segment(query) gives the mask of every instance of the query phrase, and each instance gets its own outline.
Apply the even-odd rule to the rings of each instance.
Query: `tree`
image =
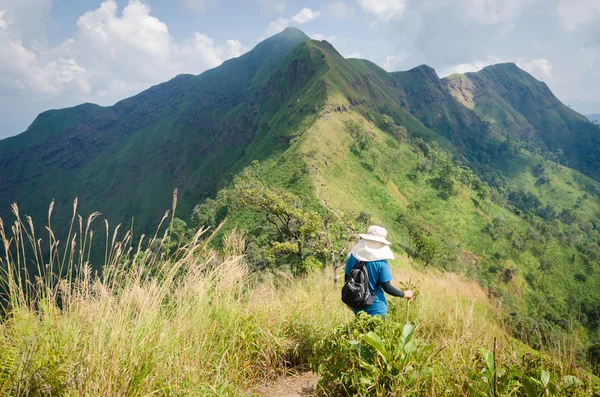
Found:
[[[165,252],[172,253],[182,246],[187,238],[188,231],[186,222],[179,218],[175,217],[171,223],[169,229],[169,234],[163,243],[163,249]]]
[[[354,141],[351,146],[351,150],[356,154],[360,154],[371,147],[374,140],[374,135],[370,132],[365,130],[364,125],[361,123],[350,120],[345,122],[346,130],[353,139]]]
[[[408,138],[408,132],[405,126],[399,126],[394,124],[392,127],[392,134],[395,139],[400,143],[405,142]]]
[[[227,214],[228,210],[226,201],[223,197],[222,190],[216,199],[207,198],[203,203],[195,206],[192,213],[191,220],[191,226],[197,229],[201,227],[215,227],[221,223]]]
[[[326,249],[323,244],[322,238],[323,230],[322,231],[323,221],[320,215],[314,210],[304,208],[302,201],[292,193],[283,189],[268,187],[257,179],[247,174],[237,178],[229,194],[232,205],[239,207],[248,207],[264,215],[266,220],[276,231],[278,239],[271,241],[269,246],[264,252],[268,261],[274,264],[290,253],[298,259],[292,262],[292,270],[295,275],[305,273],[315,264],[316,256],[323,255]]]
[[[365,219],[368,219],[366,223],[370,223],[370,215],[363,212],[362,211],[356,219],[342,216],[329,207],[326,200],[322,199],[324,206],[327,210],[323,225],[324,232],[322,235],[323,240],[328,251],[334,278],[334,284],[338,283],[338,269],[343,266],[347,255],[350,249],[359,224],[364,223]]]
[[[372,170],[375,171],[377,165],[381,160],[382,156],[380,152],[378,150],[374,149],[372,151],[371,149],[370,155],[372,163]]]
[[[381,118],[381,122],[384,130],[390,132],[392,132],[392,129],[395,124],[394,119],[390,116],[386,114],[383,114]]]

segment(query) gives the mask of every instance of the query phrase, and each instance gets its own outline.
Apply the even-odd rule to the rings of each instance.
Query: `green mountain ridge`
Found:
[[[543,150],[554,152],[561,150],[563,158],[572,167],[598,180],[598,161],[596,157],[598,146],[598,132],[585,117],[566,106],[553,95],[547,85],[520,69],[512,63],[489,66],[478,72],[449,76],[443,80],[446,90],[462,103],[473,110],[499,134],[504,138],[519,139]]]

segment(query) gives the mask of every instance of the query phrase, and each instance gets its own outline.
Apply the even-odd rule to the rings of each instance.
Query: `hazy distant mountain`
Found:
[[[591,121],[594,122],[594,121],[599,122],[600,122],[600,114],[589,114],[585,116]]]

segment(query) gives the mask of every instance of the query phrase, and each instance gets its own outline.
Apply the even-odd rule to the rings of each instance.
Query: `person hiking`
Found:
[[[391,243],[386,239],[387,235],[387,229],[374,225],[369,227],[366,234],[359,234],[361,240],[352,248],[351,253],[346,262],[345,269],[345,285],[349,279],[352,271],[360,262],[363,262],[368,274],[368,282],[370,293],[373,296],[371,304],[363,308],[349,307],[356,313],[363,311],[370,315],[378,315],[385,316],[388,311],[388,307],[384,292],[394,296],[412,299],[413,295],[413,290],[402,291],[391,285],[392,277],[388,264],[388,259],[394,259],[394,255],[390,248]]]

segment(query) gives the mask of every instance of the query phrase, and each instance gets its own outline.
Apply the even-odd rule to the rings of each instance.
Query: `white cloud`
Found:
[[[358,0],[359,5],[364,12],[373,16],[378,20],[384,22],[388,22],[400,19],[403,15],[406,8],[406,0]]]
[[[350,53],[345,56],[345,58],[360,58],[361,56],[361,52],[357,51]]]
[[[29,91],[41,94],[56,95],[65,87],[73,84],[84,92],[89,92],[89,86],[85,81],[84,77],[86,70],[73,59],[65,57],[57,57],[53,59],[45,60],[46,56],[33,48],[28,48],[13,30],[14,23],[10,23],[5,20],[6,10],[1,10],[0,15],[0,91],[21,93]]]
[[[5,10],[0,10],[0,29],[6,29],[8,26],[7,22],[3,19],[5,14]]]
[[[316,34],[311,35],[311,39],[317,40],[320,41],[325,40],[332,44],[336,42],[338,39],[338,37],[336,36],[328,36],[321,34],[318,33]]]
[[[169,58],[170,38],[167,25],[151,15],[149,7],[138,0],[131,0],[124,9],[120,18],[116,15],[117,5],[114,0],[108,0],[103,2],[98,9],[86,13],[76,22],[79,29],[79,39],[102,55],[119,60],[141,56],[164,60]]]
[[[261,41],[268,37],[269,37],[282,31],[286,28],[290,26],[303,24],[312,21],[316,19],[321,15],[321,11],[313,11],[307,8],[303,8],[300,12],[290,18],[286,18],[280,17],[270,23],[258,41]]]
[[[544,80],[550,78],[552,75],[552,66],[547,59],[536,59],[538,60],[526,61],[519,60],[515,63],[521,68],[540,80]]]
[[[469,63],[463,63],[443,68],[439,73],[440,77],[445,77],[455,73],[461,73],[476,72],[487,66],[505,62],[514,62],[517,66],[531,74],[540,80],[544,80],[549,79],[552,75],[552,66],[547,59],[540,59],[528,61],[521,58],[510,60],[504,60],[491,56],[484,60],[475,60]]]
[[[339,18],[350,18],[354,16],[354,9],[351,7],[344,1],[338,0],[340,1],[334,1],[328,4],[327,7],[328,14],[334,17]]]
[[[245,50],[239,41],[232,39],[220,44],[204,34],[197,32],[188,40],[176,41],[170,35],[167,25],[152,15],[150,8],[139,0],[131,0],[120,13],[115,0],[105,0],[97,9],[87,12],[77,20],[77,30],[72,37],[57,47],[45,47],[35,42],[29,45],[23,42],[13,24],[6,21],[4,12],[0,18],[0,88],[18,94],[41,94],[47,97],[71,98],[71,102],[96,101],[108,104],[138,92],[150,86],[167,80],[180,73],[198,73],[221,64],[224,60],[241,55]]]
[[[32,44],[36,38],[46,33],[46,26],[51,20],[51,16],[52,0],[0,0],[0,10],[4,12],[3,15],[4,24],[6,25],[4,29],[10,29],[11,33],[20,39],[26,46]]]
[[[311,9],[307,8],[303,8],[299,13],[295,15],[291,18],[291,22],[295,24],[303,24],[314,20],[320,16],[322,12],[318,11],[312,11]]]
[[[457,73],[462,74],[472,72],[476,72],[482,69],[487,66],[499,63],[502,61],[498,58],[494,57],[489,57],[485,60],[474,60],[468,63],[462,63],[454,65],[449,66],[441,69],[439,73],[439,77],[445,77]]]
[[[186,69],[190,69],[191,65],[195,63],[211,68],[218,66],[225,60],[234,57],[240,56],[243,52],[243,47],[240,41],[234,40],[227,40],[224,45],[219,45],[211,38],[203,34],[195,33],[193,39],[189,40],[182,45],[175,45],[173,49],[175,53],[175,59],[180,60],[186,60],[187,65]]]
[[[390,72],[392,71],[396,71],[399,64],[400,64],[404,61],[409,58],[409,54],[405,51],[402,51],[394,55],[390,55],[386,57],[382,65],[385,70]]]
[[[278,33],[282,31],[289,26],[290,26],[290,20],[286,18],[280,17],[275,20],[271,22],[267,28],[266,28],[264,33],[259,40],[260,41],[268,37]]]
[[[559,18],[564,29],[568,31],[573,31],[578,30],[593,23],[597,23],[600,16],[600,2],[596,0],[561,0],[558,6],[557,11]]]

